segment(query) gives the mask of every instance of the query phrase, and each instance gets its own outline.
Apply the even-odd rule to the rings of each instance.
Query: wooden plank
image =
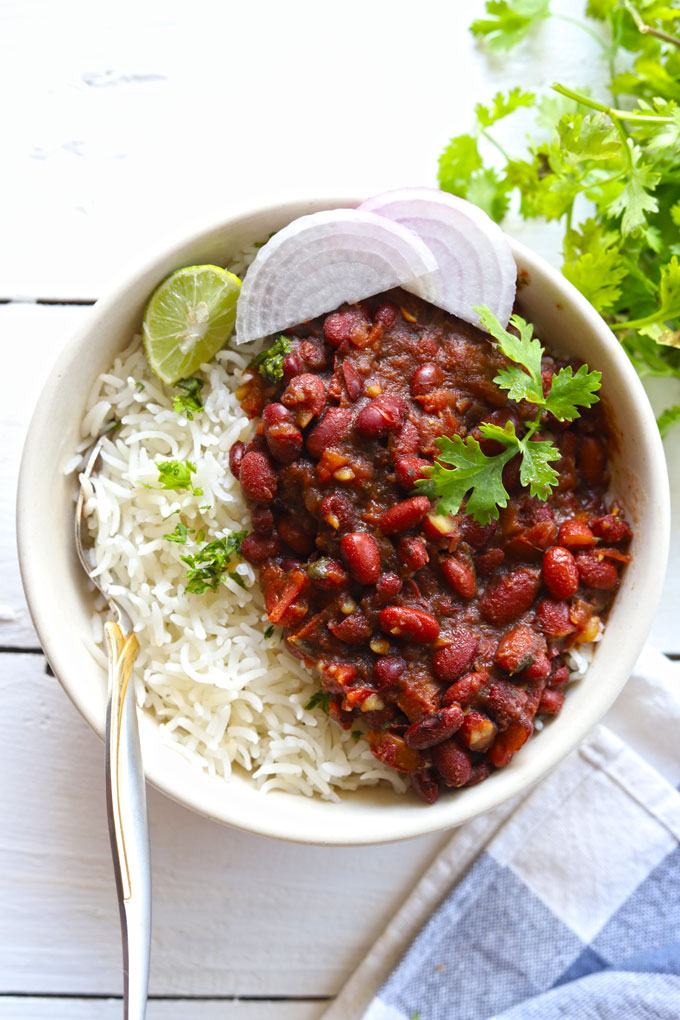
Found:
[[[27,428],[42,387],[57,356],[67,339],[88,312],[87,308],[67,306],[49,306],[30,304],[0,305],[0,334],[3,350],[3,376],[4,382],[0,420],[3,435],[0,447],[0,647],[37,648],[39,644],[25,602],[19,574],[15,540],[15,510],[16,486],[22,449]]]
[[[191,999],[161,1000],[156,999],[149,1002],[147,1012],[147,1020],[317,1020],[328,1006],[327,1002],[293,1000],[285,1001],[236,1001]],[[91,999],[0,996],[0,1020],[120,1020],[122,1007],[120,999]]]
[[[349,0],[332,12],[312,0],[227,4],[201,0],[189,5],[173,0],[121,0],[111,9],[79,0],[52,4],[36,0],[9,0],[3,5],[4,31],[0,33],[0,81],[5,95],[13,95],[21,82],[21,103],[8,104],[3,116],[5,191],[13,197],[4,212],[0,296],[95,297],[150,248],[225,214],[236,204],[244,206],[287,194],[368,194],[404,184],[435,182],[438,154],[451,135],[471,129],[473,105],[516,83],[545,88],[556,78],[591,82],[595,90],[604,70],[596,43],[575,26],[554,21],[545,24],[530,42],[500,59],[487,58],[468,33],[469,22],[484,11],[483,0],[463,4],[442,0],[419,5],[416,18],[411,0],[394,0],[389,6]],[[510,126],[513,149],[523,134],[521,116]],[[570,13],[574,0],[554,0],[553,7]],[[50,224],[41,230],[38,252],[35,225]],[[30,75],[26,73],[26,53],[31,53]]]
[[[355,968],[447,837],[443,834],[376,848],[322,848],[280,843],[220,826],[177,805],[154,790],[148,791],[154,886],[151,993],[158,996],[333,996]],[[0,990],[7,992],[115,995],[121,991],[119,927],[109,853],[103,787],[103,747],[73,708],[55,679],[46,676],[41,655],[1,654],[0,659],[0,754],[2,835],[0,839]]]

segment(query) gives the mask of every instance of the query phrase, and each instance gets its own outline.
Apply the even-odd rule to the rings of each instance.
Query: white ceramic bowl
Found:
[[[405,838],[455,826],[502,803],[539,779],[562,759],[602,717],[624,685],[648,633],[659,598],[666,565],[669,530],[668,480],[659,434],[643,388],[619,344],[586,299],[551,266],[518,243],[512,242],[514,256],[526,284],[521,291],[521,308],[546,344],[603,371],[602,393],[614,427],[612,470],[614,495],[621,501],[634,528],[633,556],[588,675],[570,691],[561,714],[528,742],[507,767],[476,787],[444,794],[432,807],[380,787],[344,795],[340,804],[278,792],[262,795],[243,772],[227,783],[199,771],[161,741],[153,716],[145,713],[139,721],[147,780],[178,801],[214,819],[261,834],[317,844],[367,844]],[[155,286],[176,267],[200,263],[229,264],[230,255],[302,215],[317,210],[357,204],[356,200],[332,198],[278,204],[237,215],[208,230],[186,237],[139,268],[94,307],[87,321],[65,348],[44,389],[29,430],[22,463],[18,497],[18,534],[21,571],[32,616],[50,665],[79,710],[98,735],[103,736],[107,677],[90,653],[92,599],[72,545],[73,481],[62,470],[76,447],[80,420],[92,383],[139,328],[145,303]]]

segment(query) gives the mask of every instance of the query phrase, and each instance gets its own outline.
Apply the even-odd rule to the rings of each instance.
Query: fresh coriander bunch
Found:
[[[540,431],[548,413],[561,422],[574,420],[580,416],[579,407],[588,408],[600,399],[597,394],[601,384],[601,374],[582,364],[575,373],[570,365],[554,373],[548,392],[544,393],[541,365],[544,350],[539,340],[533,336],[533,327],[518,315],[512,315],[510,322],[519,335],[504,329],[486,306],[475,308],[483,326],[493,338],[509,362],[493,380],[514,401],[526,400],[537,408],[535,417],[524,423],[525,431],[520,439],[511,420],[504,427],[484,422],[478,428],[484,438],[498,441],[505,449],[493,456],[485,455],[475,437],[442,437],[435,442],[439,452],[428,478],[417,481],[415,486],[437,502],[438,513],[457,514],[467,497],[465,511],[483,526],[499,516],[499,510],[507,506],[509,496],[501,477],[506,464],[517,455],[521,457],[520,480],[533,496],[546,501],[559,481],[559,475],[551,463],[560,459],[561,454],[552,439],[540,438]]]
[[[603,316],[622,343],[640,375],[680,377],[680,7],[663,0],[590,0],[584,9],[589,21],[576,23],[597,40],[609,73],[609,101],[599,102],[590,96],[587,82],[580,90],[554,85],[557,96],[538,96],[518,88],[496,95],[489,107],[478,103],[474,131],[452,138],[439,158],[440,187],[477,204],[499,222],[515,198],[522,218],[560,221],[563,226],[563,272]],[[496,52],[517,46],[548,17],[565,18],[550,11],[550,0],[487,0],[487,18],[475,20],[470,30]],[[536,133],[528,142],[528,152],[510,155],[494,136],[493,127],[521,107],[535,110]],[[680,418],[680,405],[666,410],[658,421],[663,434]]]

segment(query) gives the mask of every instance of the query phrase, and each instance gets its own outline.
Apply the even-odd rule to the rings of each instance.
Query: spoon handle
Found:
[[[151,882],[148,826],[145,785],[134,692],[130,679],[139,646],[134,632],[125,636],[117,623],[107,622],[105,626],[109,665],[109,691],[106,734],[106,787],[109,830],[120,912],[123,956],[124,990],[124,1020],[144,1020],[147,1000],[151,933]]]

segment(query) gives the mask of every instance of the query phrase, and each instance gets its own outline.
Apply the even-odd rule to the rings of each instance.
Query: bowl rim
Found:
[[[445,798],[450,810],[433,812],[416,803],[412,812],[403,812],[398,824],[387,825],[378,838],[347,831],[329,838],[327,833],[291,831],[290,825],[272,823],[267,812],[231,810],[228,796],[215,802],[206,783],[198,790],[187,781],[167,781],[162,764],[164,747],[158,741],[157,752],[145,765],[146,779],[163,793],[199,814],[246,831],[289,841],[320,845],[367,845],[410,838],[457,826],[502,804],[536,783],[582,741],[622,690],[649,631],[660,598],[670,539],[670,490],[661,439],[643,385],[615,336],[589,302],[561,273],[535,252],[507,235],[515,258],[544,277],[547,284],[560,292],[561,300],[578,311],[613,362],[626,387],[631,388],[642,420],[642,438],[654,483],[647,495],[656,512],[657,526],[644,542],[648,568],[644,576],[643,601],[637,600],[635,619],[638,652],[620,664],[621,681],[589,703],[591,710],[578,719],[570,732],[546,744],[538,761],[533,758],[515,771],[503,770],[503,783],[485,782],[476,788],[475,806],[462,811],[457,796]],[[142,259],[100,298],[60,352],[40,395],[26,435],[17,488],[17,539],[20,570],[29,610],[44,652],[59,682],[88,724],[103,739],[103,726],[89,715],[78,696],[79,684],[75,682],[49,624],[49,608],[42,596],[41,563],[33,558],[30,541],[31,509],[35,494],[30,483],[40,456],[41,437],[46,426],[41,408],[57,398],[62,379],[74,361],[84,341],[135,286],[138,280],[187,248],[224,237],[240,220],[264,214],[279,215],[290,209],[300,216],[300,203],[309,203],[310,210],[358,205],[361,198],[305,195],[236,209],[218,221],[184,233],[171,242],[160,245]],[[143,748],[151,728],[144,715],[139,721]]]

